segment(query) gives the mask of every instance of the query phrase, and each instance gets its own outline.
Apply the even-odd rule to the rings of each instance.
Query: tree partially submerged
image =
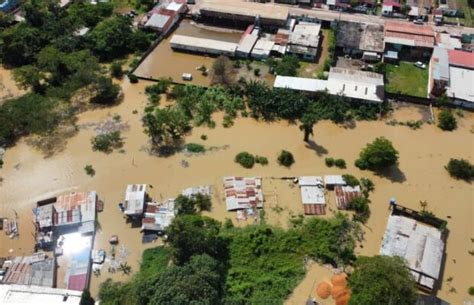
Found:
[[[212,68],[212,84],[219,84],[224,86],[228,86],[232,85],[235,81],[235,74],[233,65],[231,61],[228,57],[224,56],[219,56],[214,62]]]
[[[365,148],[360,152],[359,157],[355,162],[355,165],[361,169],[378,170],[386,168],[391,166],[397,164],[398,158],[398,152],[393,146],[391,142],[387,139],[383,137],[380,137],[375,139],[372,143],[367,144]]]
[[[450,160],[445,168],[449,173],[452,177],[454,177],[458,179],[462,179],[468,181],[470,181],[474,179],[474,165],[469,162],[468,160],[462,159],[450,159]]]

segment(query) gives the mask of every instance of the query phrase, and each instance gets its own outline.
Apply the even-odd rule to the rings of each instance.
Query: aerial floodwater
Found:
[[[193,37],[205,38],[237,43],[242,33],[238,31],[218,30],[214,28],[198,26],[188,19],[181,20],[179,28],[172,32],[164,39],[157,46],[145,59],[136,70],[135,74],[140,77],[150,79],[158,79],[162,77],[171,77],[174,81],[181,82],[183,73],[191,73],[193,77],[192,83],[198,85],[209,86],[211,81],[210,76],[204,76],[196,69],[204,65],[206,68],[210,69],[215,59],[212,57],[189,53],[177,52],[172,50],[169,41],[174,34],[187,35]]]
[[[236,224],[235,214],[226,211],[223,196],[222,177],[230,175],[262,176],[269,223],[286,227],[289,215],[302,214],[302,208],[298,189],[291,187],[291,183],[270,178],[289,176],[335,174],[349,172],[359,177],[368,177],[374,181],[376,187],[371,199],[371,216],[365,227],[365,240],[357,250],[360,255],[375,255],[379,253],[380,244],[389,214],[388,203],[390,197],[396,197],[399,203],[414,209],[420,209],[420,201],[427,201],[430,209],[440,218],[447,219],[450,232],[442,287],[438,295],[454,304],[460,304],[467,296],[467,289],[471,283],[464,276],[472,264],[470,240],[474,235],[472,223],[474,194],[472,184],[452,179],[443,167],[452,156],[474,160],[473,137],[473,115],[467,112],[459,121],[459,128],[454,133],[443,132],[434,125],[425,124],[421,129],[415,131],[403,126],[388,126],[384,120],[369,122],[357,122],[354,128],[343,127],[326,121],[319,122],[314,129],[313,143],[307,146],[297,125],[279,121],[271,123],[258,122],[250,118],[238,118],[232,128],[221,128],[222,114],[215,115],[217,127],[213,129],[198,127],[186,137],[186,142],[200,143],[211,149],[204,154],[194,155],[178,153],[170,157],[157,157],[148,152],[148,138],[143,132],[140,114],[146,105],[145,86],[150,83],[143,81],[135,85],[123,80],[124,101],[111,108],[87,111],[78,116],[79,132],[68,139],[59,150],[47,155],[34,147],[30,138],[25,138],[7,151],[4,159],[5,165],[0,171],[0,216],[8,217],[18,216],[20,239],[9,239],[5,234],[0,235],[0,256],[31,254],[33,242],[32,209],[36,201],[72,191],[95,190],[105,206],[104,211],[98,215],[99,228],[95,240],[96,247],[110,251],[109,238],[113,235],[119,236],[123,254],[133,271],[137,272],[143,248],[157,246],[160,242],[145,245],[141,243],[140,228],[131,228],[116,205],[123,200],[127,183],[150,184],[149,195],[157,201],[176,196],[184,188],[197,185],[211,185],[214,190],[213,208],[209,215],[221,221],[230,217]],[[368,171],[361,171],[352,165],[361,148],[378,136],[384,136],[391,140],[400,153],[399,171],[377,176]],[[123,134],[125,140],[124,151],[107,154],[93,151],[89,143],[94,131],[92,126],[118,114],[129,127]],[[241,167],[232,160],[239,151],[248,151],[268,158],[270,162],[266,167],[259,166],[249,170]],[[400,121],[421,119],[426,110],[415,106],[403,106],[393,112],[392,117]],[[119,280],[128,279],[127,275],[103,271],[102,275],[91,277],[91,292],[95,295],[101,282],[110,277]],[[296,163],[289,169],[277,165],[276,156],[282,148],[294,153]],[[289,304],[301,304],[311,292],[311,283],[303,282],[297,288],[301,293],[290,296]],[[346,170],[325,167],[324,160],[329,155],[346,159],[348,166]],[[96,174],[92,177],[85,174],[84,167],[89,164],[94,167]],[[335,212],[334,199],[330,198],[328,217]],[[202,134],[207,134],[207,142],[200,139]],[[452,286],[456,287],[458,293],[449,292]],[[181,166],[184,159],[190,166]],[[163,96],[162,103],[167,103]]]

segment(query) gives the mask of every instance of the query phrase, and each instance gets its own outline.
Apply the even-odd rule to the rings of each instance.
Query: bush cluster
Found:
[[[468,160],[462,159],[450,159],[446,167],[446,169],[452,177],[454,177],[458,179],[462,179],[468,181],[470,181],[474,179],[474,165],[469,162]]]
[[[295,161],[293,156],[291,152],[284,150],[282,150],[279,155],[277,159],[278,163],[281,165],[286,167],[290,167]]]
[[[102,152],[109,153],[113,151],[115,149],[121,148],[123,145],[123,140],[121,137],[121,133],[118,131],[114,131],[114,132],[103,134],[98,135],[92,138],[91,141],[93,150],[101,151]]]

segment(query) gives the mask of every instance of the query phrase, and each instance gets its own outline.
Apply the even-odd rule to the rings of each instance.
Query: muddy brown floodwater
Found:
[[[150,183],[150,195],[158,200],[176,196],[185,187],[207,184],[214,187],[213,208],[209,215],[219,220],[230,218],[236,223],[235,214],[226,211],[222,194],[222,177],[229,175],[262,176],[268,222],[286,227],[289,216],[303,213],[298,189],[283,181],[271,179],[272,177],[350,173],[360,177],[370,177],[377,187],[371,197],[371,216],[365,227],[365,240],[357,252],[364,255],[378,254],[388,215],[388,199],[395,196],[400,204],[416,209],[420,208],[419,200],[426,200],[430,210],[443,219],[447,219],[450,232],[447,244],[447,257],[443,275],[443,283],[438,296],[456,305],[470,299],[467,291],[474,277],[474,257],[467,252],[474,250],[473,204],[474,200],[473,185],[450,178],[443,166],[453,157],[462,157],[474,162],[473,114],[467,113],[459,121],[459,129],[453,132],[443,132],[433,125],[424,124],[420,130],[412,130],[404,126],[387,126],[384,121],[357,123],[355,128],[345,128],[326,121],[317,123],[310,146],[302,141],[303,135],[297,126],[284,122],[264,123],[248,118],[237,119],[234,126],[228,129],[221,127],[222,115],[215,115],[217,125],[215,129],[195,128],[185,141],[201,143],[212,150],[202,155],[186,156],[182,152],[164,159],[147,154],[148,140],[142,129],[140,118],[146,103],[144,88],[148,83],[143,81],[133,85],[124,80],[123,85],[124,101],[115,107],[84,112],[78,118],[79,133],[67,140],[64,149],[47,158],[24,139],[6,152],[4,168],[0,170],[0,217],[12,217],[15,211],[19,217],[20,240],[11,240],[0,233],[0,256],[27,254],[33,251],[31,209],[37,200],[71,191],[95,190],[106,205],[104,211],[97,216],[101,228],[96,234],[95,246],[110,251],[108,240],[111,235],[117,234],[126,251],[127,261],[134,272],[138,270],[142,250],[160,243],[143,245],[139,229],[127,225],[116,205],[123,199],[126,185],[130,183]],[[386,136],[400,152],[399,170],[392,172],[390,177],[383,177],[355,168],[353,164],[361,148],[378,136]],[[90,125],[107,119],[118,113],[130,127],[123,135],[125,139],[124,152],[107,154],[92,151],[90,141],[95,132]],[[314,291],[313,284],[331,275],[313,268],[289,300],[289,304],[302,304]],[[270,164],[264,167],[257,165],[252,169],[245,169],[233,162],[235,154],[243,150],[269,158]],[[424,116],[419,107],[409,106],[396,110],[393,116],[398,120],[420,119]],[[287,149],[295,155],[296,163],[289,169],[277,166],[276,157],[280,149]],[[99,283],[110,277],[120,281],[131,277],[117,273],[113,274],[103,271],[99,277],[92,276],[91,289],[93,294],[97,294]],[[345,159],[349,167],[345,170],[326,168],[324,158],[328,156]],[[97,171],[94,177],[86,176],[84,168],[89,163]],[[334,211],[334,199],[330,196],[329,217]],[[181,160],[189,161],[189,168],[181,167]],[[207,142],[200,139],[202,134],[207,134]]]
[[[170,42],[171,37],[175,34],[187,35],[194,37],[214,39],[237,43],[240,39],[242,33],[236,32],[230,32],[216,31],[206,28],[199,27],[195,25],[188,19],[183,19],[178,28],[159,43],[157,47],[152,51],[134,72],[137,76],[150,79],[158,79],[162,77],[170,77],[177,82],[182,82],[182,73],[191,73],[193,77],[192,83],[198,85],[209,86],[211,82],[211,77],[203,75],[195,69],[203,65],[209,69],[211,68],[216,58],[201,55],[174,51],[171,49]]]

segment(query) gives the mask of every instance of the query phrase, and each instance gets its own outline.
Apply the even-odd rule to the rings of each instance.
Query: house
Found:
[[[434,217],[427,217],[420,213],[397,205],[392,208],[392,212],[388,219],[386,230],[383,239],[380,250],[380,255],[397,256],[406,260],[408,267],[413,275],[415,280],[421,289],[429,292],[436,288],[441,274],[442,263],[444,255],[446,234],[443,228],[446,222]]]
[[[236,50],[236,56],[243,58],[248,58],[257,41],[259,38],[259,28],[254,26],[255,25],[249,25],[245,32],[242,35]]]
[[[268,58],[273,49],[275,44],[274,41],[269,40],[267,39],[262,38],[258,39],[254,47],[251,52],[251,57],[259,60]]]
[[[58,196],[53,204],[55,213],[53,214],[55,231],[61,231],[63,230],[68,231],[72,228],[77,228],[77,231],[83,234],[89,234],[95,231],[96,210],[97,200],[97,195],[95,191],[91,191],[89,192],[74,192],[64,195]]]
[[[474,53],[440,47],[435,47],[430,63],[429,70],[429,92],[432,97],[440,96],[445,94],[453,100],[457,104],[470,108],[474,108]]]
[[[384,101],[384,88],[383,75],[372,72],[362,71],[350,69],[332,67],[329,73],[328,80],[311,79],[305,78],[281,76],[277,76],[274,83],[274,88],[290,88],[288,89],[303,91],[310,94],[314,94],[321,91],[326,91],[330,94],[344,96],[353,100],[380,103]]]
[[[146,200],[147,196],[146,191],[146,184],[131,184],[127,186],[124,203],[123,204],[123,210],[124,214],[129,217],[142,217],[145,207]]]
[[[382,4],[382,16],[389,16],[387,17],[393,16],[400,13],[401,6],[400,2],[391,0],[384,0]]]
[[[45,252],[33,253],[31,256],[18,256],[4,262],[2,268],[7,270],[1,282],[3,284],[10,284],[45,287],[49,287],[51,288],[56,286],[56,262],[55,258],[47,256]]]
[[[382,25],[343,21],[339,21],[337,26],[336,41],[336,48],[342,49],[343,53],[364,58],[364,57],[369,57],[370,53],[374,53],[376,58],[381,56],[384,50],[384,45],[383,41],[384,35],[384,29]]]
[[[186,3],[171,2],[167,4],[159,4],[147,13],[139,22],[139,26],[155,31],[161,34],[167,34],[179,20],[183,14],[185,14],[188,9]]]
[[[175,199],[169,199],[161,203],[156,203],[152,202],[147,204],[142,223],[142,230],[147,231],[153,231],[161,233],[164,233],[175,217]]]
[[[435,34],[431,25],[418,25],[406,22],[390,21],[386,21],[384,29],[384,49],[387,51],[393,51],[398,52],[398,56],[402,56],[407,59],[412,60],[417,60],[430,57],[435,44]]]
[[[0,304],[5,305],[33,304],[62,305],[80,305],[81,297],[82,292],[63,289],[34,286],[22,285],[14,285],[7,284],[3,285],[0,285]]]
[[[255,177],[224,177],[224,187],[226,207],[228,211],[233,211],[245,209],[250,209],[263,208],[263,203],[264,199],[262,189],[262,183],[261,178]]]
[[[303,176],[298,178],[298,184],[300,188],[301,196],[305,215],[325,215],[326,202],[325,198],[324,189],[323,178],[318,176]]]
[[[336,201],[337,208],[341,210],[346,210],[349,204],[356,198],[360,196],[360,186],[354,186],[356,187],[348,186],[343,186],[339,185],[334,188],[335,191]]]
[[[344,186],[346,185],[346,181],[344,179],[342,175],[325,175],[324,178],[324,183],[327,189],[333,189],[337,186]]]
[[[457,4],[456,0],[439,0],[439,4],[438,8],[442,13],[445,16],[455,17],[458,16],[459,12],[459,8]]]
[[[320,39],[320,35],[321,23],[299,22],[289,34],[287,50],[286,52],[292,54],[299,56],[305,60],[314,61],[318,52],[319,43]]]

